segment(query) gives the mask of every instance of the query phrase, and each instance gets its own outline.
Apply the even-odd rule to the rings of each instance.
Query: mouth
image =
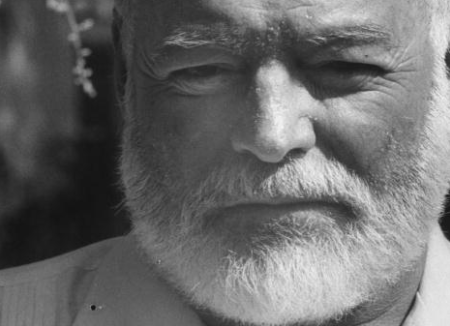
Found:
[[[218,215],[226,227],[241,230],[279,222],[288,220],[297,225],[304,223],[315,224],[325,223],[329,224],[331,222],[339,225],[348,223],[350,221],[355,219],[356,215],[352,207],[345,203],[332,200],[306,200],[294,201],[286,199],[272,201],[240,203],[222,208],[216,215]]]

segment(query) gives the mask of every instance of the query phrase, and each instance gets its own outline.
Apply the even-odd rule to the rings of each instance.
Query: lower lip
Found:
[[[344,224],[355,218],[354,214],[350,208],[345,205],[335,203],[323,202],[307,202],[303,203],[281,204],[272,205],[270,204],[251,204],[239,205],[226,208],[220,211],[219,216],[220,223],[229,228],[240,230],[251,228],[284,220],[289,220],[297,224],[300,224],[308,219],[309,223],[333,222],[339,224]]]

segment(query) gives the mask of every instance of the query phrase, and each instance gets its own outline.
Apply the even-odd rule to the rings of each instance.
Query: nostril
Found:
[[[257,125],[253,127],[237,129],[233,134],[232,139],[233,149],[239,153],[251,153],[261,161],[269,163],[279,163],[284,160],[288,154],[295,156],[303,155],[316,145],[316,137],[312,119],[303,117],[299,119],[283,119],[259,120]]]
[[[283,161],[289,150],[289,147],[279,143],[256,140],[248,141],[245,140],[241,141],[237,141],[233,142],[233,147],[235,151],[241,154],[247,155],[251,155],[256,157],[260,160],[267,163],[278,163]]]
[[[285,159],[298,158],[302,157],[308,152],[303,149],[299,148],[295,148],[293,149],[287,153]]]
[[[260,160],[269,163],[278,163],[284,160],[285,156],[286,156],[287,152],[283,147],[263,147],[254,152],[254,153]]]

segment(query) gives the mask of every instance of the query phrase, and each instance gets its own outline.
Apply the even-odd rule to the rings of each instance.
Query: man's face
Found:
[[[124,136],[123,172],[129,206],[133,212],[136,231],[149,254],[155,259],[160,259],[169,279],[197,304],[227,317],[251,322],[276,323],[299,321],[319,321],[338,317],[373,297],[375,293],[395,283],[401,272],[420,255],[429,220],[436,219],[445,193],[443,184],[434,180],[443,177],[437,162],[447,153],[431,135],[441,125],[428,115],[447,105],[436,94],[443,95],[443,70],[438,74],[426,24],[410,1],[366,0],[202,0],[139,1],[137,12],[133,61],[128,88],[129,99]],[[440,78],[440,91],[436,91],[437,74]]]

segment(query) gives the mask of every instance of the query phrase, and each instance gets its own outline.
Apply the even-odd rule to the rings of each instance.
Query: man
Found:
[[[450,137],[449,85],[444,61],[449,39],[450,8],[447,1],[330,0],[124,0],[117,4],[115,38],[119,55],[118,66],[124,77],[118,88],[124,95],[123,155],[121,165],[124,188],[134,227],[131,236],[104,242],[49,261],[3,272],[0,277],[2,284],[2,325],[226,325],[439,326],[450,325],[450,248],[438,225],[449,180]]]

